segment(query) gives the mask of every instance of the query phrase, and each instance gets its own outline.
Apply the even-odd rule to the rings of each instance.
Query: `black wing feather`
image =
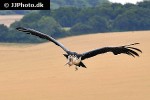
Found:
[[[129,55],[135,57],[135,56],[139,56],[139,54],[135,51],[138,51],[142,53],[142,51],[141,50],[137,48],[131,47],[129,46],[138,44],[140,43],[136,43],[132,44],[123,46],[115,47],[107,47],[101,48],[86,52],[80,55],[82,55],[82,60],[95,56],[99,54],[108,53],[106,52],[111,52],[115,55],[121,54],[121,53]]]
[[[140,49],[132,47],[126,47],[128,48],[136,50],[142,53],[142,51]]]
[[[68,49],[64,47],[64,45],[59,42],[50,36],[49,36],[46,34],[40,32],[33,29],[21,27],[17,27],[19,28],[15,28],[19,31],[25,32],[25,33],[34,35],[39,37],[50,41],[56,44],[56,45],[61,47],[64,51],[68,53],[70,51]]]

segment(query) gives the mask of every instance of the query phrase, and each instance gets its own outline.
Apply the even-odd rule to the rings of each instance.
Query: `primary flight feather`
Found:
[[[78,67],[81,67],[79,66],[86,68],[86,67],[82,62],[82,60],[84,60],[88,58],[93,57],[99,54],[108,53],[106,52],[111,52],[115,55],[121,54],[125,54],[135,57],[135,56],[139,56],[139,53],[138,55],[137,51],[142,53],[143,52],[139,49],[131,46],[138,44],[140,43],[135,43],[128,45],[121,46],[115,47],[105,47],[96,49],[80,54],[79,54],[75,52],[73,52],[69,50],[62,44],[50,36],[46,34],[40,32],[33,29],[21,27],[17,27],[19,28],[15,28],[19,31],[25,32],[25,33],[34,35],[44,39],[48,40],[52,42],[58,46],[59,46],[68,54],[64,54],[64,55],[68,60],[68,62],[66,64],[70,65],[68,66],[76,65],[76,69],[77,71]]]

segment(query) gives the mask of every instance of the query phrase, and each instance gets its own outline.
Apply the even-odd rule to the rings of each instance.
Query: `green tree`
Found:
[[[61,26],[65,27],[69,27],[73,26],[76,22],[76,20],[78,13],[80,10],[79,8],[69,7],[65,8],[61,8],[53,11],[52,13],[52,17],[54,17],[56,21],[58,21],[59,22]]]
[[[84,23],[78,23],[73,26],[70,31],[71,33],[75,35],[78,34],[93,33],[103,32],[107,32],[108,30],[108,24],[107,26],[108,23],[106,19],[102,17],[98,16],[94,16],[90,18],[87,22],[83,24]]]
[[[92,26],[92,32],[96,33],[99,32],[107,32],[108,30],[107,20],[103,17],[97,16],[93,16],[93,17],[89,19],[88,24],[88,25]]]
[[[85,7],[94,7],[102,3],[109,2],[108,0],[51,0],[51,2],[57,6],[58,8],[58,6],[61,7],[69,7],[67,6],[73,7],[77,7],[79,8],[82,7],[80,8]],[[55,8],[57,7],[52,6]]]
[[[9,30],[4,24],[0,24],[0,42],[2,42],[7,41],[7,37],[9,34],[8,35],[9,31]]]
[[[77,35],[90,33],[92,31],[92,27],[90,25],[79,23],[76,24],[71,28],[70,33],[73,35]]]
[[[125,13],[121,15],[116,18],[113,24],[114,29],[120,31],[129,31],[142,30],[146,30],[150,29],[149,26],[150,28],[150,11],[149,9],[141,8],[136,8],[138,9],[133,9],[125,12]]]
[[[12,31],[17,32],[15,33],[19,33],[15,30],[17,26],[18,27],[22,27],[21,26],[23,27],[32,28],[39,31],[43,32],[43,33],[55,36],[60,36],[60,33],[61,35],[61,36],[65,36],[65,33],[64,35],[62,34],[61,33],[63,32],[61,26],[54,18],[46,16],[41,17],[37,16],[39,17],[35,17],[37,19],[34,19],[34,15],[35,14],[30,14],[32,15],[28,15],[25,17],[20,21],[13,23],[11,26]],[[30,35],[27,36],[27,35],[20,33],[19,34],[17,37],[18,41],[19,41],[23,38],[25,38],[25,40],[23,39],[24,41],[29,42],[42,42],[43,40],[36,37],[34,37]],[[20,36],[20,40],[19,38]],[[29,18],[30,17],[32,18]],[[29,38],[26,38],[27,37]]]
[[[150,9],[150,0],[144,0],[146,1],[137,3],[138,6],[143,8],[147,8]]]

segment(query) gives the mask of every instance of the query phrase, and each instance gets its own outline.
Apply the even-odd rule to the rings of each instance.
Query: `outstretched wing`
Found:
[[[142,52],[141,50],[137,48],[131,47],[131,45],[135,45],[140,43],[136,43],[132,44],[123,46],[115,47],[107,47],[101,48],[86,52],[80,55],[82,55],[82,60],[87,59],[85,58],[89,58],[95,56],[99,54],[101,54],[109,52],[113,52],[114,55],[117,55],[122,53],[125,54],[135,57],[135,56],[139,56],[139,55],[136,51],[143,53]]]
[[[21,27],[17,27],[19,28],[15,28],[19,31],[25,32],[25,33],[34,35],[39,37],[50,41],[54,43],[58,46],[59,46],[67,53],[70,51],[68,49],[64,47],[65,46],[53,38],[52,37],[40,32],[33,29]]]

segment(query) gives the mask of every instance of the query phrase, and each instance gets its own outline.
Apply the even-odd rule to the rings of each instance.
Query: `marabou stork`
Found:
[[[93,57],[99,54],[108,53],[106,52],[111,52],[115,55],[122,54],[120,53],[125,54],[135,57],[135,56],[139,56],[139,55],[136,51],[143,53],[142,52],[140,49],[132,47],[132,45],[135,45],[140,43],[135,43],[128,45],[113,47],[106,47],[100,48],[86,52],[81,54],[74,52],[73,52],[69,50],[62,44],[50,36],[46,34],[40,32],[33,29],[21,27],[17,27],[19,28],[15,28],[19,31],[25,32],[25,33],[34,35],[44,39],[48,40],[52,42],[58,46],[59,46],[68,54],[63,54],[68,60],[69,61],[65,64],[68,64],[70,66],[75,65],[75,69],[78,70],[78,67],[82,67],[85,68],[87,67],[83,64],[82,60],[84,60],[88,58]]]

